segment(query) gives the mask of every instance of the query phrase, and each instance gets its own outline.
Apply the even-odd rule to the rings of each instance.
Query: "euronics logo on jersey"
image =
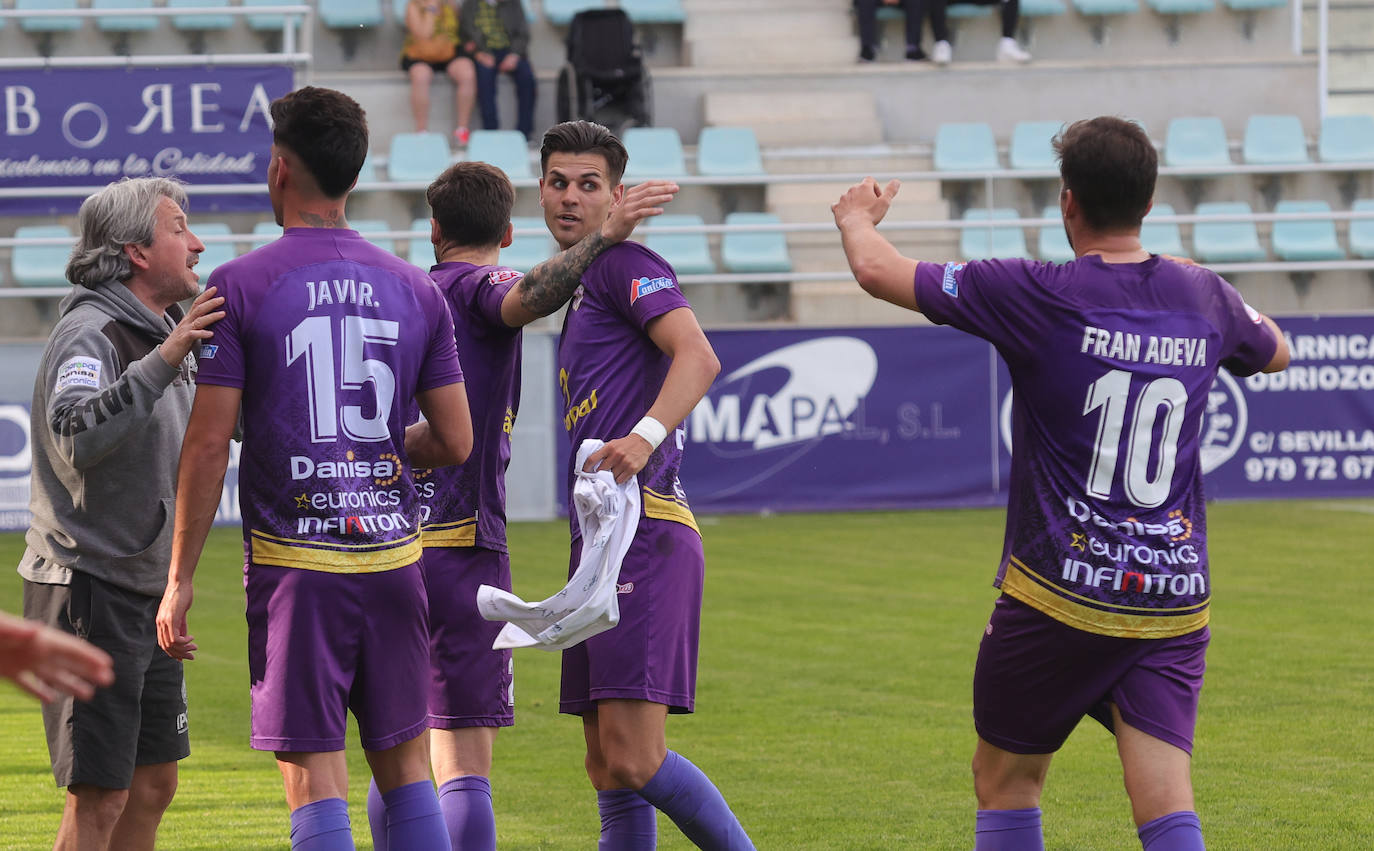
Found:
[[[663,290],[674,288],[673,279],[665,276],[652,278],[644,277],[631,279],[631,304],[641,298]]]
[[[691,414],[689,433],[693,442],[746,443],[758,450],[788,445],[850,431],[854,426],[851,419],[876,381],[877,355],[868,343],[858,338],[834,336],[805,341],[781,348],[757,358],[716,383],[713,393],[702,399]]]

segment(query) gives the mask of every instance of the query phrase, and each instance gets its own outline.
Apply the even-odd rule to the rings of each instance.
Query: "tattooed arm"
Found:
[[[627,189],[620,203],[613,206],[607,220],[599,230],[590,234],[572,246],[533,268],[505,296],[501,309],[503,321],[512,328],[521,327],[539,318],[553,313],[572,297],[586,269],[603,250],[626,239],[641,220],[663,213],[662,206],[672,200],[679,187],[671,181],[653,180]]]

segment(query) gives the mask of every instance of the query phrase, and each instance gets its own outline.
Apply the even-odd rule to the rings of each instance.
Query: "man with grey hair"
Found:
[[[18,572],[24,577],[24,615],[85,639],[114,658],[115,681],[84,704],[68,697],[44,705],[43,714],[54,777],[68,791],[55,849],[153,849],[158,824],[177,787],[177,761],[190,753],[182,665],[157,647],[155,620],[170,557],[177,461],[193,398],[198,348],[214,334],[206,327],[223,316],[213,289],[200,293],[185,316],[177,303],[197,295],[200,286],[194,267],[204,246],[187,226],[185,189],[173,179],[121,179],[86,199],[78,212],[79,237],[65,271],[75,290],[60,303],[60,316],[39,363],[32,405],[32,520]]]

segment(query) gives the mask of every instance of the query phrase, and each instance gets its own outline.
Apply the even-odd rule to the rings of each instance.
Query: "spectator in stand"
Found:
[[[517,129],[529,140],[533,132],[533,114],[536,89],[535,77],[528,57],[529,29],[522,3],[518,0],[463,0],[461,10],[462,40],[466,50],[476,61],[477,92],[484,129],[493,130],[500,128],[495,94],[499,73],[510,74],[516,84],[517,107]]]
[[[477,82],[473,61],[461,48],[459,33],[459,13],[457,0],[409,0],[405,12],[406,35],[401,56],[401,67],[408,75],[411,87],[410,99],[416,130],[422,133],[427,129],[430,99],[430,86],[436,72],[442,72],[454,81],[456,92],[454,140],[459,145],[466,145],[470,136],[469,125],[476,97]]]
[[[879,5],[890,6],[901,6],[905,14],[906,48],[906,59],[914,61],[922,61],[928,58],[920,46],[921,38],[922,20],[925,14],[925,0],[855,0],[855,7],[861,43],[860,62],[871,62],[876,59],[878,47],[877,24],[877,13]],[[944,0],[929,0],[939,5],[940,25],[942,30],[936,30],[936,37],[945,39],[947,44],[947,32],[943,37],[939,33],[943,30],[944,18]],[[936,25],[932,14],[932,27]]]
[[[996,53],[996,61],[1010,63],[1025,63],[1031,60],[1031,55],[1020,46],[1015,37],[1016,30],[1019,22],[1019,0],[957,0],[957,2],[973,5],[1000,5],[1001,34]],[[952,61],[952,47],[949,40],[946,18],[946,6],[952,4],[947,0],[929,0],[933,34],[936,39],[931,56],[937,64],[944,65]]]

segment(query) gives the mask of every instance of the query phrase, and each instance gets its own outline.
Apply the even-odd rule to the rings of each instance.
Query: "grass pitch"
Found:
[[[669,743],[714,778],[760,849],[968,849],[973,843],[971,672],[979,638],[996,592],[988,586],[1001,548],[1001,511],[920,512],[708,518],[704,527],[708,562],[697,714],[669,720]],[[1370,737],[1374,706],[1367,565],[1374,538],[1374,501],[1225,503],[1210,508],[1214,635],[1197,736],[1194,780],[1208,848],[1269,851],[1374,849],[1374,747]],[[171,849],[287,848],[288,819],[273,759],[248,748],[248,688],[238,530],[220,529],[213,534],[200,568],[190,623],[202,650],[187,669],[193,754],[182,765],[180,790],[163,823],[159,846]],[[580,722],[557,714],[558,656],[527,649],[516,654],[517,725],[498,739],[493,784],[501,849],[594,849],[598,830],[594,796],[583,774]],[[1046,845],[1058,849],[1138,849],[1111,737],[1089,719],[1054,760],[1043,804]],[[49,848],[60,816],[61,792],[53,788],[37,705],[10,686],[0,690],[0,848]],[[517,594],[540,599],[561,585],[566,569],[566,523],[516,524],[510,529]],[[354,736],[350,751],[354,828],[359,848],[371,848],[362,801],[368,775]],[[0,593],[0,608],[20,610],[20,581],[12,574]],[[23,537],[0,535],[0,563],[17,564]],[[660,818],[660,847],[690,848],[670,822]]]

